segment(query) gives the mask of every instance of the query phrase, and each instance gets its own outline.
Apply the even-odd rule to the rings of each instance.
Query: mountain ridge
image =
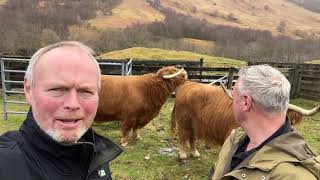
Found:
[[[306,9],[295,3],[285,0],[197,0],[196,2],[192,0],[146,0],[135,0],[135,4],[130,0],[122,0],[119,6],[115,7],[112,11],[112,15],[101,15],[97,18],[88,21],[93,25],[101,29],[110,28],[124,28],[135,23],[148,23],[156,21],[163,21],[165,15],[159,11],[153,10],[151,4],[156,2],[158,6],[170,9],[182,14],[197,18],[200,20],[205,19],[208,23],[213,24],[224,25],[236,27],[271,31],[273,35],[288,35],[292,37],[300,37],[308,35],[315,35],[320,36],[320,14]],[[129,11],[129,14],[124,14]]]

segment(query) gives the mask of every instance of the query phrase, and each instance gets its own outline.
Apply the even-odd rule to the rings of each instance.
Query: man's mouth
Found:
[[[67,127],[71,128],[77,126],[81,119],[57,119],[55,120],[59,122],[59,124],[60,124]]]
[[[64,123],[73,124],[79,121],[81,119],[67,120],[62,119],[58,119],[56,120],[60,121]]]

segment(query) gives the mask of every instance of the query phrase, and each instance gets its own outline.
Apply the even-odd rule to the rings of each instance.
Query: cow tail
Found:
[[[175,110],[175,103],[174,105],[171,116],[171,132],[174,136],[175,135],[176,125]]]

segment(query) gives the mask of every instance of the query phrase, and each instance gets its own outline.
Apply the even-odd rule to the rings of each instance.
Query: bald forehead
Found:
[[[62,73],[67,71],[71,71],[75,69],[79,69],[88,70],[88,72],[93,72],[98,74],[99,71],[95,61],[96,61],[92,56],[82,49],[78,47],[70,46],[64,46],[62,47],[58,47],[51,50],[42,55],[38,60],[39,61],[35,64],[34,71],[34,81],[36,81],[37,77],[47,71],[53,71],[53,69],[57,70],[62,70],[57,73]]]
[[[87,66],[96,66],[95,63],[96,60],[89,54],[82,49],[78,47],[72,46],[61,46],[63,47],[58,47],[48,51],[41,56],[40,56],[38,61],[36,65],[36,67],[40,65],[53,64],[60,64],[61,62],[61,67],[62,66],[68,63],[66,62],[74,63],[74,65],[79,64],[84,64]]]
[[[95,61],[95,59],[87,52],[79,47],[73,46],[62,46],[50,50],[46,52],[41,56],[39,57],[39,61],[46,58],[46,57],[50,57],[52,56],[57,57],[61,57],[61,55],[70,55],[70,54],[74,55],[78,55],[79,59],[78,60],[92,59],[91,60],[91,61]]]

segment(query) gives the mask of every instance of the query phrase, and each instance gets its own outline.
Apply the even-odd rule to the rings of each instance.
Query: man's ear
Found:
[[[243,102],[242,100],[243,105],[242,103],[243,107],[242,105],[244,111],[246,111],[250,110],[250,109],[252,106],[252,98],[249,96],[245,95],[244,97],[243,95]]]
[[[24,80],[24,91],[26,100],[29,105],[31,105],[32,95],[30,81],[29,83],[25,77]]]

